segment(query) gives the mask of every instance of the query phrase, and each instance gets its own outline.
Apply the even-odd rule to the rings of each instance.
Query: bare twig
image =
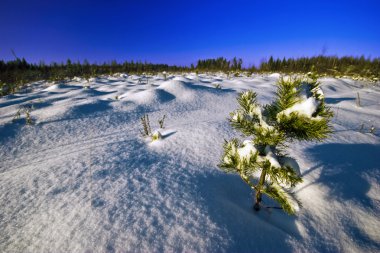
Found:
[[[164,121],[166,117],[166,115],[164,115],[162,119],[158,121],[160,128],[162,128],[163,130],[164,126]]]

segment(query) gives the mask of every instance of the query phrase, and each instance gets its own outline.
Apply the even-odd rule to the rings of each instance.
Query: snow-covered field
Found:
[[[345,79],[325,78],[321,80],[327,103],[335,114],[332,121],[334,132],[324,143],[292,143],[289,152],[299,163],[304,180],[295,191],[304,206],[296,216],[289,216],[279,209],[264,209],[259,212],[253,212],[251,191],[237,175],[226,174],[216,167],[222,154],[223,140],[238,136],[226,120],[230,112],[237,108],[237,93],[251,88],[257,92],[259,103],[269,103],[274,97],[278,75],[226,78],[222,76],[189,74],[184,76],[169,76],[167,82],[160,76],[151,77],[147,84],[140,84],[138,76],[107,77],[90,80],[89,88],[84,87],[86,82],[81,80],[49,86],[41,81],[30,93],[6,96],[0,99],[0,252],[118,252],[122,251],[143,252],[181,251],[214,252],[380,252],[380,87]],[[154,142],[142,137],[140,118],[145,114],[149,115],[152,130],[159,128],[158,121],[166,114],[162,139]],[[36,124],[30,126],[25,124],[24,115],[13,123],[12,119],[21,105],[34,106],[31,115]],[[359,92],[361,106],[356,105],[357,92]],[[222,89],[215,88],[218,83]]]

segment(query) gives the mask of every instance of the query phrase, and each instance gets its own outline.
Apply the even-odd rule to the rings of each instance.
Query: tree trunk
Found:
[[[260,177],[258,187],[257,185],[258,191],[256,192],[255,199],[256,199],[255,203],[253,207],[255,211],[259,211],[260,209],[260,204],[262,200],[262,195],[261,190],[264,184],[265,180],[266,173],[266,169],[263,169]]]
[[[255,203],[253,207],[255,211],[259,211],[260,209],[260,203],[262,199],[261,198],[261,193],[262,192],[258,191],[256,193],[255,199],[256,199]]]

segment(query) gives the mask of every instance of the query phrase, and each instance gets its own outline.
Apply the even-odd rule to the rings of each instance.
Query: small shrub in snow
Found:
[[[4,95],[8,94],[9,90],[9,88],[4,82],[3,84],[0,80],[0,96],[4,96]]]
[[[165,114],[162,119],[158,120],[158,121],[160,128],[162,128],[163,130],[164,126],[164,123],[166,116]]]
[[[13,119],[13,121],[14,121],[20,118],[22,114],[25,114],[25,121],[27,125],[32,125],[33,123],[33,121],[31,117],[31,112],[33,109],[33,105],[29,105],[31,106],[22,106],[16,113]]]
[[[83,74],[83,78],[85,79],[87,83],[90,83],[90,79],[91,77],[90,73],[87,73],[87,72]]]
[[[148,115],[144,115],[144,116],[140,118],[143,129],[139,131],[143,137],[151,137],[152,141],[162,139],[162,135],[159,130],[156,130],[152,132],[150,124],[149,116]],[[157,121],[159,124],[161,129],[165,128],[164,127],[164,121],[166,117],[166,115],[164,115],[162,119]]]
[[[148,77],[144,75],[142,76],[138,79],[138,84],[139,84],[143,85],[148,84]]]
[[[358,131],[362,133],[368,133],[375,134],[376,132],[376,127],[373,125],[369,126],[369,124],[367,127],[365,123],[362,123],[359,128]]]
[[[332,113],[325,105],[323,93],[315,77],[311,76],[304,81],[298,78],[280,78],[278,82],[277,96],[274,103],[260,107],[256,100],[256,93],[252,91],[247,91],[240,94],[238,98],[239,108],[231,114],[230,122],[233,127],[241,132],[246,136],[251,138],[241,143],[237,138],[224,143],[224,152],[219,167],[225,171],[239,174],[243,181],[247,183],[255,193],[254,209],[258,211],[262,204],[262,194],[266,194],[280,204],[282,209],[289,214],[294,214],[300,205],[291,190],[296,185],[302,181],[297,165],[294,160],[286,156],[285,149],[285,143],[295,140],[315,140],[319,141],[327,137],[331,130],[329,123]]]
[[[364,123],[362,123],[359,129],[359,132],[363,132],[364,128]]]
[[[357,92],[356,103],[356,104],[359,108],[361,105],[359,92]]]
[[[118,76],[121,78],[127,79],[128,78],[128,74],[122,73]]]
[[[213,85],[215,86],[214,87],[217,89],[221,89],[222,88],[220,84],[218,83]]]
[[[151,136],[151,129],[149,120],[149,116],[148,115],[144,115],[144,116],[140,118],[142,126],[143,126],[143,130],[141,131],[140,129],[140,133],[141,133],[143,137]]]

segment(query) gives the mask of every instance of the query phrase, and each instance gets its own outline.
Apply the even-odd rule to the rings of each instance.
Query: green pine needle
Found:
[[[320,141],[327,137],[331,132],[330,120],[333,114],[324,102],[323,94],[319,88],[317,76],[310,74],[306,80],[298,77],[280,78],[278,82],[276,98],[274,102],[261,108],[257,102],[257,94],[251,90],[239,94],[237,101],[240,107],[235,112],[231,113],[230,122],[231,126],[253,140],[248,144],[255,146],[250,148],[256,153],[246,155],[247,148],[242,158],[239,153],[240,149],[245,148],[237,138],[224,143],[224,152],[219,167],[226,172],[239,174],[243,181],[256,191],[256,200],[255,207],[259,206],[262,198],[260,194],[265,194],[279,203],[284,211],[290,214],[295,214],[297,205],[301,206],[300,202],[295,198],[293,193],[289,189],[302,182],[301,176],[292,167],[279,163],[286,158],[285,154],[289,142],[295,140],[316,140]],[[316,111],[309,117],[294,111],[287,114],[281,112],[311,96],[319,102]],[[260,171],[259,179],[254,176]]]

